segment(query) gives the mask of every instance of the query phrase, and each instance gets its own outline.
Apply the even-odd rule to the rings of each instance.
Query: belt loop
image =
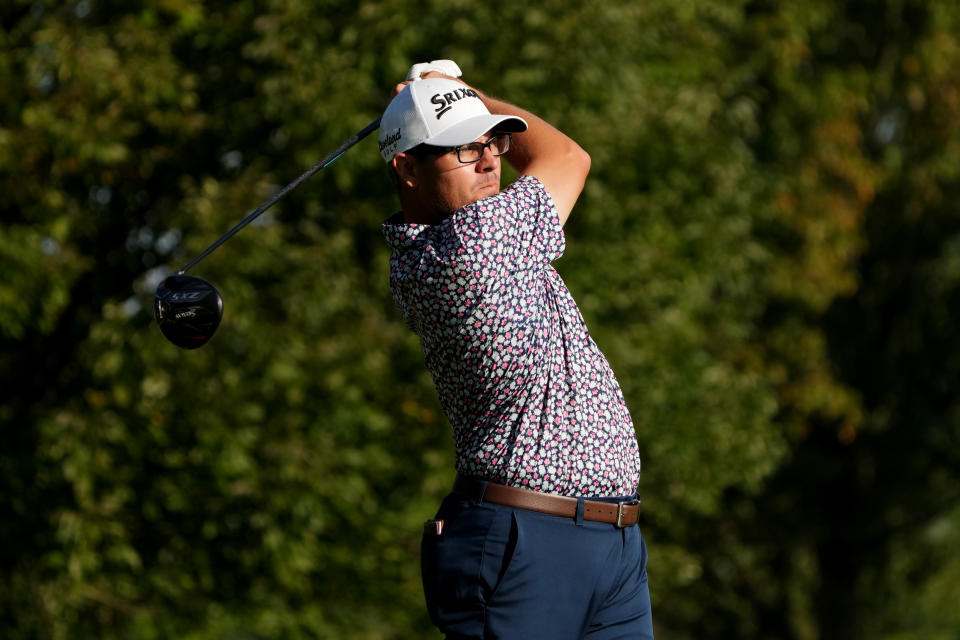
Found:
[[[489,483],[485,480],[479,480],[479,494],[477,498],[478,503],[483,503],[486,490]]]
[[[575,522],[577,526],[583,526],[584,517],[584,513],[585,503],[584,498],[580,497],[577,501],[577,508],[575,518]]]

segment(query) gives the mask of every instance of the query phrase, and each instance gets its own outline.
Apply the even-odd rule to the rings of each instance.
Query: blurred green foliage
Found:
[[[567,255],[557,264],[628,395],[644,459],[644,525],[658,638],[949,640],[960,632],[956,585],[960,583],[960,345],[955,335],[960,287],[960,12],[951,0],[560,2],[189,0],[37,2],[10,0],[0,8],[0,371],[4,383],[0,414],[0,636],[13,639],[310,638],[398,639],[436,637],[423,610],[418,563],[419,533],[452,480],[451,438],[417,345],[392,306],[379,223],[397,207],[382,161],[369,140],[352,149],[194,269],[225,294],[225,321],[207,347],[184,353],[166,342],[152,322],[152,289],[249,211],[383,111],[391,89],[413,62],[452,57],[476,86],[535,111],[577,139],[593,156],[593,173],[569,223]]]

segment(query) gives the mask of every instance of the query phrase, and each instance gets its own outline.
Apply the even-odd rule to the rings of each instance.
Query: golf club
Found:
[[[223,309],[222,297],[215,287],[206,280],[184,274],[227,240],[320,170],[331,164],[347,150],[379,127],[381,119],[377,119],[349,138],[305,172],[248,215],[196,257],[160,283],[155,294],[155,317],[164,336],[175,345],[185,349],[196,349],[207,342],[219,325]]]

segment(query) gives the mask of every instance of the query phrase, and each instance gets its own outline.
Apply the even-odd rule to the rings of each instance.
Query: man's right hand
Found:
[[[456,81],[465,84],[461,79],[445,75],[436,71],[429,71],[414,80],[406,80],[398,84],[393,88],[392,97],[394,97],[402,91],[404,87],[413,82],[420,79],[437,78],[444,78]]]
[[[430,62],[419,63],[412,65],[406,77],[407,82],[426,76],[427,72],[437,72],[445,76],[453,78],[461,78],[462,72],[458,65],[453,60],[435,60]]]
[[[459,81],[462,73],[458,65],[453,60],[436,60],[429,62],[413,64],[407,74],[405,81],[399,83],[394,87],[392,97],[394,97],[402,91],[405,86],[411,82],[421,79],[441,77]]]

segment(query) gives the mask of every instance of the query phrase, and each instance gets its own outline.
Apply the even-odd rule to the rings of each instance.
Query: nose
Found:
[[[486,172],[493,171],[498,165],[500,161],[500,158],[494,154],[490,146],[485,146],[484,149],[483,154],[476,164],[478,171]]]

